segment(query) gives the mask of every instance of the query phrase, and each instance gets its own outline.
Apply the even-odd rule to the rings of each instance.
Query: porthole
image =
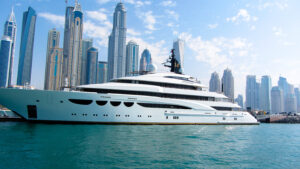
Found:
[[[102,101],[99,100],[95,102],[98,104],[96,105],[103,106],[107,104],[107,101]]]
[[[124,104],[126,107],[130,107],[133,106],[134,102],[124,102]]]
[[[226,120],[225,116],[224,118],[223,116],[223,120]]]
[[[111,103],[110,101],[111,105],[116,106],[118,106],[122,103],[118,101],[111,101]]]
[[[237,120],[237,118],[234,118],[234,120]]]

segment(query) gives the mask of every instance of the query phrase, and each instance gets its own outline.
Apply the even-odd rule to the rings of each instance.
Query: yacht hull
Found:
[[[0,89],[0,104],[8,108],[19,115],[23,118],[29,121],[36,122],[61,123],[90,123],[113,124],[164,124],[169,125],[174,124],[178,125],[199,124],[210,124],[215,125],[219,124],[226,125],[231,124],[242,125],[259,124],[255,118],[247,112],[233,111],[221,111],[206,109],[206,106],[200,103],[190,102],[185,100],[164,98],[145,96],[114,94],[101,94],[89,92],[76,92],[54,91],[35,90],[13,89]],[[144,106],[139,103],[149,103],[154,104],[158,103],[164,105],[179,105],[185,108],[155,107]],[[189,105],[187,110],[186,108],[185,105]],[[129,106],[125,104],[129,102]],[[99,101],[103,103],[98,104]]]

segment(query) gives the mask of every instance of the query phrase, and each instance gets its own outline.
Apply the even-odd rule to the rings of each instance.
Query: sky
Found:
[[[168,57],[174,40],[179,38],[185,41],[184,60],[184,73],[196,77],[204,84],[208,86],[211,73],[215,71],[222,77],[224,69],[228,68],[232,70],[235,83],[235,95],[240,94],[245,95],[246,75],[256,75],[258,80],[264,75],[271,75],[272,83],[276,87],[279,76],[287,77],[289,83],[293,84],[297,87],[300,83],[299,73],[300,69],[300,0],[294,0],[176,0],[123,0],[127,13],[127,42],[134,39],[140,46],[140,54],[147,47],[150,51],[154,62],[158,67],[160,73],[168,70],[161,65]],[[5,21],[10,13],[12,6],[14,7],[17,23],[17,38],[15,56],[13,82],[16,83],[16,77],[21,37],[22,15],[30,6],[36,10],[37,14],[36,30],[34,44],[32,76],[31,84],[37,88],[43,88],[44,80],[48,31],[54,27],[61,33],[60,46],[62,48],[63,40],[64,17],[66,5],[65,0],[0,0],[0,32],[3,32]],[[78,0],[84,13],[83,38],[93,38],[95,47],[99,49],[99,60],[107,62],[107,55],[108,37],[112,28],[112,22],[114,9],[119,0]],[[67,5],[74,5],[75,0],[69,0]]]

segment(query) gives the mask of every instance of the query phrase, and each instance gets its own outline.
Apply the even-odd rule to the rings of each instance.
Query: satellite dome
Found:
[[[157,66],[156,65],[152,63],[153,64],[149,64],[147,68],[147,70],[151,73],[155,73],[157,70]]]

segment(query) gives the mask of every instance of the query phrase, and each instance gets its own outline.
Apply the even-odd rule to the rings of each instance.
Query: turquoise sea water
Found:
[[[229,126],[175,125],[171,126],[161,125],[72,125],[50,124],[36,124],[21,122],[2,122],[0,125],[0,168],[5,169],[14,168],[19,169],[26,168],[42,168],[40,169],[68,168],[72,169],[79,168],[300,168],[300,125],[294,124],[264,124],[252,126]]]

